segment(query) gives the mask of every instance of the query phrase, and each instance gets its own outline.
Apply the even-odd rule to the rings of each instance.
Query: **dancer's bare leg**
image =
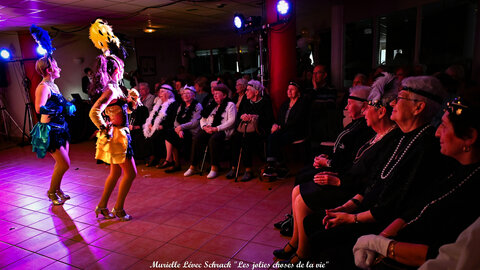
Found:
[[[124,174],[121,180],[121,182],[119,188],[117,199],[114,208],[118,210],[124,209],[124,205],[126,197],[136,176],[137,172],[137,171],[133,157],[129,159],[127,159],[124,163],[119,165],[121,168]]]
[[[55,152],[51,154],[55,161],[54,170],[52,174],[50,186],[48,193],[55,193],[60,187],[63,176],[70,166],[70,159],[68,154],[69,150],[69,146],[68,141],[66,145],[66,146],[56,150]]]
[[[100,201],[98,205],[99,208],[106,208],[107,206],[108,201],[112,193],[121,174],[122,170],[122,168],[117,164],[111,164],[110,167],[110,173],[107,178],[105,182],[103,193]]]

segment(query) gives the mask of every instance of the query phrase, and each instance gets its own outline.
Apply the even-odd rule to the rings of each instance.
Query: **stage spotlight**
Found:
[[[245,22],[244,16],[241,14],[236,14],[234,15],[234,19],[233,21],[234,25],[237,30],[241,30],[244,26]]]
[[[3,60],[8,60],[10,58],[11,54],[9,50],[2,48],[0,51],[0,55]]]
[[[40,45],[38,45],[36,50],[37,54],[38,54],[42,56],[43,56],[48,52]]]
[[[277,2],[277,12],[281,15],[283,16],[288,14],[290,11],[290,3],[288,1],[284,0],[281,0]]]

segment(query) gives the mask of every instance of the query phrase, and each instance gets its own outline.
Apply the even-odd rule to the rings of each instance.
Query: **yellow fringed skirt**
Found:
[[[133,151],[131,145],[131,139],[128,127],[113,127],[112,137],[108,138],[105,132],[98,132],[97,135],[96,151],[95,158],[109,164],[121,164],[125,162],[127,158],[131,158],[133,155]]]

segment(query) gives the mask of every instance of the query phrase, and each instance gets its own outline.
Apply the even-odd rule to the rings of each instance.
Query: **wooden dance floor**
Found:
[[[246,183],[235,183],[222,175],[215,180],[207,180],[205,176],[183,177],[183,171],[169,175],[158,169],[138,165],[138,175],[127,198],[125,209],[135,218],[129,222],[121,222],[117,219],[111,220],[97,220],[93,211],[98,202],[109,170],[107,166],[94,164],[94,141],[70,145],[71,167],[64,177],[62,189],[73,198],[62,206],[52,206],[46,195],[54,162],[50,155],[43,159],[37,159],[30,146],[15,147],[0,151],[0,269],[150,269],[154,263],[158,269],[181,269],[190,263],[190,269],[240,269],[239,264],[248,265],[251,270],[254,263],[265,263],[260,269],[273,269],[274,258],[271,251],[282,246],[288,241],[273,226],[274,222],[281,220],[285,214],[290,212],[292,178],[271,183],[260,182],[258,178]],[[116,190],[109,201],[109,210],[113,207],[116,196]],[[212,262],[223,264],[230,262],[231,267],[216,267]]]

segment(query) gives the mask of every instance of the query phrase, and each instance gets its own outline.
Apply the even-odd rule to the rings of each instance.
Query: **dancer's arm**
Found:
[[[50,92],[48,87],[44,84],[39,84],[36,89],[35,96],[35,107],[36,113],[40,114],[40,108],[45,105],[49,97]]]
[[[90,111],[89,116],[92,121],[94,124],[98,129],[102,129],[106,127],[106,123],[101,115],[107,106],[113,99],[113,94],[112,90],[107,88],[102,94],[101,96],[95,103]]]

